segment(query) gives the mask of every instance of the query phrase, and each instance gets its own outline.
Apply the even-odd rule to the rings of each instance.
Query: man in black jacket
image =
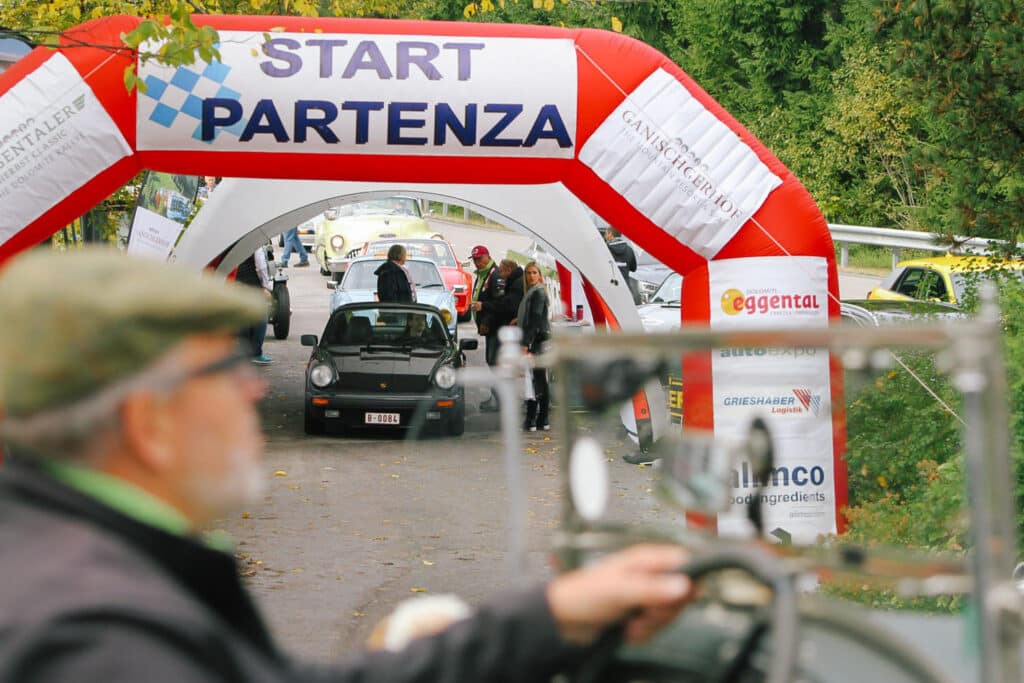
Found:
[[[497,274],[486,287],[482,288],[477,301],[472,304],[478,321],[486,320],[487,330],[484,334],[486,343],[486,362],[492,367],[497,364],[498,336],[499,330],[510,323],[515,317],[524,293],[523,269],[512,259],[503,259],[498,265]],[[491,397],[480,405],[481,411],[497,411],[499,407],[496,393],[492,390]]]
[[[255,405],[267,388],[239,348],[233,330],[262,318],[266,304],[258,294],[237,285],[218,283],[174,266],[127,258],[112,250],[88,249],[69,254],[35,251],[14,260],[0,272],[0,316],[6,327],[0,338],[0,440],[14,451],[0,472],[0,559],[0,683],[43,683],[73,681],[184,683],[386,682],[511,683],[542,681],[577,661],[609,626],[625,620],[627,640],[646,636],[671,619],[690,596],[690,582],[676,570],[687,558],[680,548],[647,545],[616,554],[536,588],[490,603],[441,633],[415,641],[400,653],[373,653],[333,667],[303,666],[278,649],[240,580],[233,555],[199,539],[201,529],[261,494],[263,440]],[[80,285],[54,298],[50,288],[53,271]]]
[[[377,277],[377,294],[379,302],[413,303],[415,298],[413,292],[411,279],[404,266],[407,254],[404,246],[400,244],[394,244],[389,248],[386,261],[373,272]]]
[[[608,227],[604,234],[607,246],[623,278],[623,282],[629,290],[635,304],[641,304],[639,288],[631,273],[637,271],[637,261],[634,249],[621,235],[615,228]]]

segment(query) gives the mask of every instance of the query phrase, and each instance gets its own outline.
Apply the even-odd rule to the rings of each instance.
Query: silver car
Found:
[[[445,285],[444,280],[436,264],[430,260],[418,258],[408,258],[404,265],[414,282],[416,303],[431,305],[439,310],[453,339],[456,335],[457,319],[454,295]],[[352,259],[340,283],[329,282],[328,287],[334,289],[330,304],[331,312],[343,305],[351,303],[376,301],[377,279],[375,272],[386,259],[375,257],[362,257]]]

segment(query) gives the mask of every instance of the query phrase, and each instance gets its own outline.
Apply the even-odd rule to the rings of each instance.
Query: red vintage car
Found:
[[[462,268],[451,243],[441,239],[394,239],[366,242],[358,255],[367,255],[385,258],[390,247],[395,244],[401,244],[406,247],[408,257],[429,259],[437,265],[443,277],[446,286],[454,295],[459,322],[467,322],[470,318],[469,306],[472,293],[473,275]]]

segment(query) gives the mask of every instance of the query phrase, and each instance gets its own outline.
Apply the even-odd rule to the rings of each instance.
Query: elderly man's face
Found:
[[[162,406],[171,429],[163,431],[170,457],[167,473],[183,512],[198,523],[205,523],[231,512],[256,498],[264,488],[265,478],[260,464],[264,443],[255,404],[266,392],[266,383],[247,362],[231,368],[189,378],[173,391]],[[227,357],[238,348],[234,337],[216,335],[189,338],[180,347],[183,364],[194,372]]]

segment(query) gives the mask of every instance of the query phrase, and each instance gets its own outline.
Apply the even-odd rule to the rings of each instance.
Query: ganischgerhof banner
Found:
[[[575,155],[577,108],[577,62],[572,40],[564,39],[358,34],[220,32],[221,61],[178,68],[163,67],[150,61],[139,66],[146,92],[139,95],[137,114],[138,150],[191,150],[370,154],[571,158]]]

